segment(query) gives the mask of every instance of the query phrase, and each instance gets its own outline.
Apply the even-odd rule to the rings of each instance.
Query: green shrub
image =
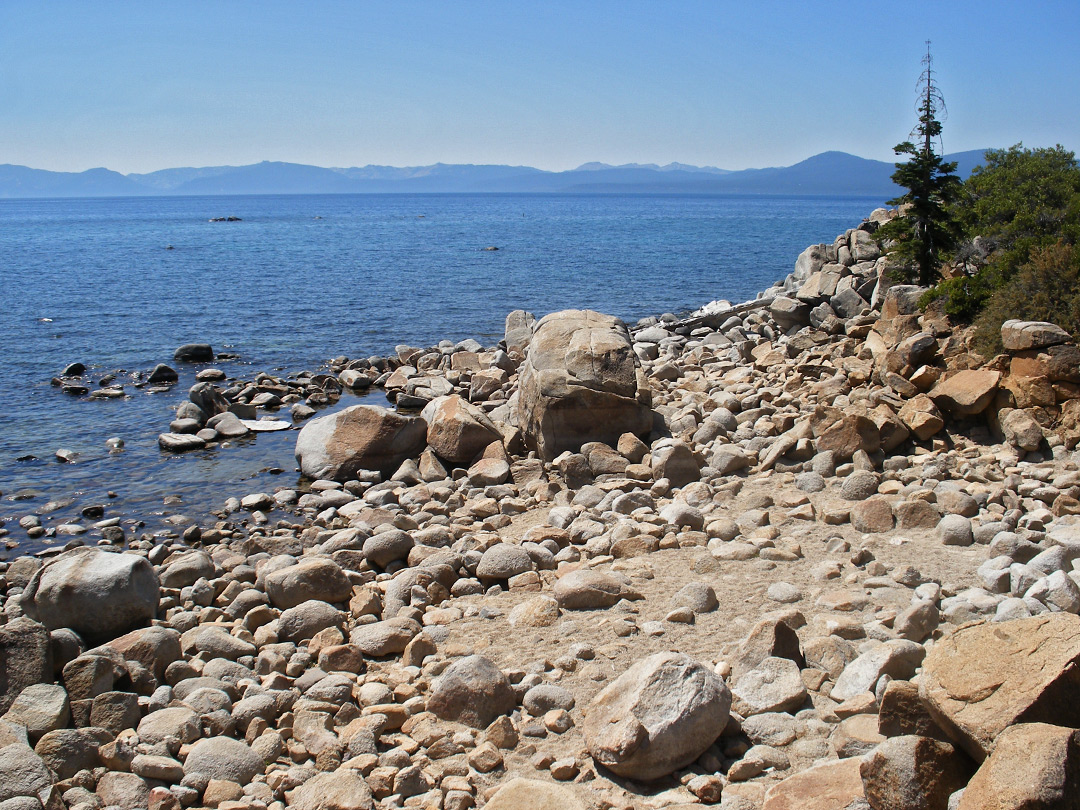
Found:
[[[1036,253],[1059,242],[1070,245],[1080,240],[1080,169],[1073,153],[1059,145],[1053,148],[1027,149],[1018,144],[1008,149],[987,150],[984,165],[977,167],[964,184],[954,210],[955,217],[962,224],[966,238],[956,256],[966,260],[972,254],[979,269],[972,274],[946,280],[933,287],[923,301],[940,300],[945,312],[958,320],[971,321],[990,303],[996,291],[1010,284],[1021,268],[1027,266]]]
[[[1002,351],[1000,329],[1003,322],[1010,319],[1048,321],[1057,324],[1075,336],[1080,335],[1080,249],[1062,241],[1052,246],[1035,249],[1029,260],[1018,269],[1013,278],[993,293],[975,320],[975,340],[977,349],[989,357]]]

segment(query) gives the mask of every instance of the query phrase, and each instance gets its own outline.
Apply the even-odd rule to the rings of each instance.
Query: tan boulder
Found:
[[[1080,730],[1041,723],[1012,725],[1000,734],[994,750],[968,784],[959,803],[958,810],[1056,810],[1060,808],[1080,808]]]
[[[810,425],[814,438],[814,446],[817,452],[832,451],[837,461],[848,461],[856,451],[861,449],[867,452],[876,452],[880,447],[881,440],[877,425],[867,416],[861,413],[849,413],[839,409],[830,407],[818,407],[810,419]]]
[[[932,399],[925,395],[918,395],[904,403],[898,415],[901,422],[920,440],[925,441],[940,431],[944,426],[944,421],[939,410]]]
[[[1053,384],[1049,377],[1044,375],[1034,376],[1026,376],[1011,375],[1003,379],[1002,386],[1012,394],[1017,407],[1021,408],[1054,406],[1057,399]]]
[[[728,721],[732,695],[721,678],[708,667],[685,655],[667,652],[653,655],[638,661],[597,695],[586,710],[583,731],[589,752],[596,761],[618,775],[639,780],[657,779],[693,762],[719,737]]]
[[[951,635],[937,642],[924,660],[919,692],[933,718],[979,762],[992,752],[999,734],[1008,726],[1018,723],[1050,722],[1080,727],[1080,617],[1067,613],[1049,613],[1034,617],[998,623],[964,625]]]
[[[1034,450],[1039,447],[1043,439],[1043,432],[1037,420],[1028,410],[1020,409],[1012,409],[1000,415],[1000,426],[1003,434],[1008,442],[1024,450]]]
[[[581,799],[573,789],[548,782],[517,777],[504,784],[491,798],[485,806],[485,810],[585,810],[591,805]]]
[[[987,369],[965,369],[938,381],[928,394],[938,407],[950,413],[960,416],[976,415],[984,411],[996,395],[1001,377],[1001,372]]]
[[[405,459],[418,456],[426,444],[427,424],[421,417],[402,415],[379,406],[357,405],[329,415],[313,419],[304,426],[297,438],[295,455],[303,474],[310,477],[344,481],[353,479],[359,469],[378,470],[387,473],[393,472]]]
[[[887,739],[863,759],[861,766],[864,793],[871,807],[877,810],[948,810],[950,795],[964,786],[970,773],[970,760],[948,743],[922,736],[906,735]]]
[[[432,450],[441,458],[456,464],[466,464],[474,460],[491,443],[502,440],[502,434],[484,411],[457,395],[436,398],[423,409],[422,416],[427,422],[427,441]]]
[[[637,360],[627,328],[621,320],[592,311],[568,310],[547,315],[535,325],[521,369],[515,417],[527,440],[547,460],[566,450],[575,450],[588,441],[601,441],[614,447],[623,433],[644,434],[652,428],[651,394]]]
[[[845,808],[864,797],[863,784],[860,772],[861,757],[852,757],[814,766],[787,778],[769,788],[765,794],[763,810],[835,810]]]

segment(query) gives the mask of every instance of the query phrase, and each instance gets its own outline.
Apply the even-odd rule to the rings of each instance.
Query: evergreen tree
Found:
[[[894,147],[895,154],[911,156],[905,163],[896,163],[896,170],[891,178],[897,185],[908,189],[907,193],[889,201],[890,205],[903,206],[905,214],[879,229],[876,235],[879,241],[894,240],[889,253],[900,262],[896,273],[905,281],[931,285],[939,279],[943,255],[954,249],[959,239],[959,230],[951,214],[950,205],[958,196],[962,184],[955,174],[957,163],[945,162],[935,150],[935,142],[939,142],[943,124],[937,119],[945,113],[944,100],[934,80],[928,40],[927,54],[923,61],[925,68],[919,80],[920,94],[918,105],[919,121],[912,133],[916,141],[906,141]]]

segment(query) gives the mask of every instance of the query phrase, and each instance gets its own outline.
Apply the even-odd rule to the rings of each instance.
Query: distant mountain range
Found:
[[[78,173],[55,172],[7,164],[0,165],[0,198],[160,196],[282,194],[521,192],[593,193],[721,193],[767,195],[856,196],[891,198],[901,191],[890,180],[895,164],[830,150],[791,166],[734,171],[675,163],[665,165],[587,163],[573,170],[554,172],[523,166],[438,164],[421,167],[368,166],[353,168],[325,168],[308,165],[265,161],[254,165],[166,169],[146,174],[121,174],[101,167]],[[983,159],[984,149],[945,156],[959,163],[958,172],[965,179]]]

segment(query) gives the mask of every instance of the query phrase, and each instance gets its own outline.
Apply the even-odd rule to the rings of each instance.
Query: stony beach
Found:
[[[328,372],[225,380],[209,346],[182,346],[175,361],[207,364],[158,444],[176,454],[295,424],[299,484],[223,501],[217,520],[181,526],[169,538],[125,534],[118,521],[87,519],[47,530],[70,543],[0,564],[0,810],[178,810],[367,810],[371,808],[613,810],[717,806],[731,810],[893,810],[1074,807],[1080,794],[1080,570],[1080,349],[1052,323],[1008,322],[1002,329],[1006,355],[981,357],[964,329],[916,305],[923,289],[891,284],[872,231],[894,213],[879,209],[858,227],[801,253],[790,276],[742,305],[716,302],[685,318],[666,315],[631,325],[597,312],[509,313],[499,346],[469,341],[398,349],[393,357],[335,358]],[[395,409],[364,405],[320,415],[343,391],[383,390]],[[15,540],[44,536],[42,521],[30,514],[4,528]]]

